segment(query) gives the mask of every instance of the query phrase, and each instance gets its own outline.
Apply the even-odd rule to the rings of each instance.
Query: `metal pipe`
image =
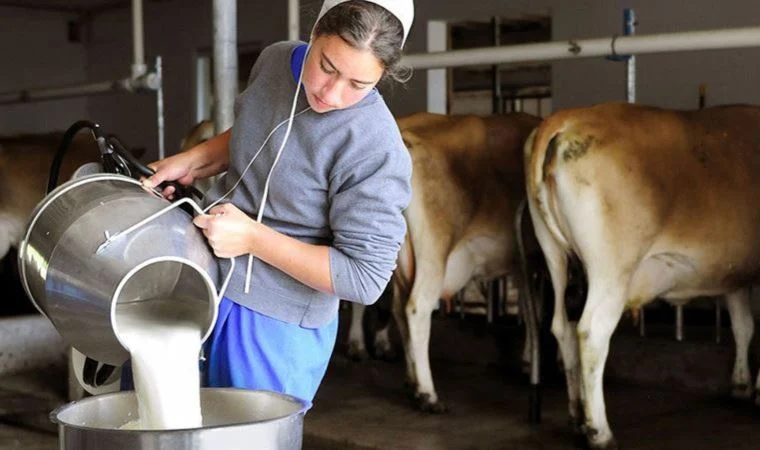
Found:
[[[300,39],[300,21],[299,0],[288,0],[288,40],[296,40]]]
[[[237,46],[237,9],[236,0],[213,0],[213,43],[214,89],[214,114],[215,126],[217,134],[226,130],[231,127],[234,119],[233,113],[234,101],[238,90],[237,85],[238,69]]]
[[[529,395],[529,423],[534,424],[540,424],[542,415],[541,406],[541,387],[540,360],[541,356],[540,327],[541,320],[538,315],[538,303],[544,300],[536,297],[530,276],[524,242],[523,229],[523,218],[528,215],[526,208],[527,203],[524,199],[517,208],[515,219],[515,233],[517,240],[517,246],[520,259],[521,274],[523,281],[523,288],[520,294],[520,309],[524,317],[526,330],[531,343],[530,350],[530,383],[531,387]]]
[[[164,113],[163,90],[162,67],[162,59],[160,55],[156,57],[155,68],[159,83],[156,92],[157,121],[158,133],[158,159],[164,159],[165,155],[165,130]]]
[[[57,87],[30,89],[0,93],[0,104],[24,103],[38,101],[119,92],[128,92],[132,93],[142,89],[155,90],[158,88],[158,78],[156,74],[150,73],[136,79],[128,78],[99,82],[75,84]]]
[[[627,76],[627,99],[628,103],[636,103],[636,55],[630,54],[626,62]],[[627,7],[624,11],[624,34],[627,36],[631,36],[635,35],[636,21],[636,15],[634,10]]]
[[[491,69],[492,71],[492,113],[496,115],[503,114],[504,112],[502,97],[500,66],[498,64],[494,64]],[[501,21],[499,16],[494,16],[492,19],[493,45],[497,47],[501,45]]]
[[[0,93],[0,104],[20,103],[52,99],[117,92],[126,90],[125,80],[115,80],[83,84],[79,84],[52,88],[43,88]]]
[[[142,0],[132,0],[132,14],[133,36],[133,63],[131,69],[132,78],[137,78],[143,75],[147,72],[147,67],[145,63],[144,50],[144,37],[143,14],[143,5]]]
[[[676,305],[676,321],[675,328],[676,326],[675,335],[676,340],[680,342],[683,341],[684,334],[683,333],[683,305]]]
[[[559,41],[509,46],[492,47],[406,55],[401,62],[405,65],[417,69],[439,68],[472,65],[488,65],[505,63],[558,60],[602,56],[613,54],[637,54],[752,47],[760,46],[760,26],[750,27],[631,36],[596,38],[592,39]]]

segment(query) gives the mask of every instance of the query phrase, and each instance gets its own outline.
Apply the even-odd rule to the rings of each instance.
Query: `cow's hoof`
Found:
[[[375,348],[375,355],[376,359],[379,359],[385,361],[396,361],[398,358],[398,353],[389,345],[383,343],[382,345],[378,344]]]
[[[369,355],[364,347],[354,342],[349,342],[347,353],[349,358],[360,363],[369,359]]]
[[[584,423],[584,419],[575,417],[570,417],[568,423],[572,430],[574,435],[582,437],[585,442],[586,437]]]
[[[523,359],[521,362],[521,371],[523,375],[525,375],[529,376],[531,373],[531,365],[530,361]]]
[[[608,441],[603,443],[596,443],[589,441],[588,444],[588,448],[592,450],[616,450],[619,448],[616,440],[613,438]]]
[[[404,391],[409,398],[410,400],[414,401],[416,397],[417,389],[417,384],[413,382],[408,379],[405,379],[403,387]]]
[[[752,385],[748,384],[740,384],[738,385],[734,385],[732,389],[731,396],[736,399],[743,400],[747,400],[751,399],[754,391]]]
[[[434,402],[430,400],[430,394],[420,394],[418,393],[415,397],[415,402],[417,409],[423,412],[427,413],[436,414],[440,414],[447,413],[448,409],[442,401],[438,400]]]
[[[587,438],[587,444],[589,449],[596,450],[617,450],[618,446],[616,441],[610,432],[605,437],[597,430],[584,424],[583,430]]]

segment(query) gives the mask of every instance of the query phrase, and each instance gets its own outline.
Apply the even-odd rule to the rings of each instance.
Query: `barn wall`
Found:
[[[638,13],[640,34],[751,25],[760,12],[760,3],[752,0],[695,0],[691,2],[631,0],[625,4],[618,2],[542,0],[482,0],[475,2],[416,0],[417,16],[407,49],[409,53],[423,52],[427,48],[425,27],[428,20],[486,20],[495,13],[509,18],[526,14],[549,14],[553,17],[553,40],[608,36],[622,29],[622,6],[632,6]],[[3,9],[0,21],[1,50],[15,61],[22,61],[23,70],[0,71],[0,91],[31,85],[120,78],[128,74],[131,61],[130,10],[122,9],[99,15],[92,24],[92,36],[85,52],[80,44],[68,44],[65,39],[66,15]],[[661,55],[645,55],[638,58],[638,98],[640,102],[679,108],[696,108],[698,84],[707,83],[708,104],[735,102],[760,103],[760,87],[753,78],[760,66],[760,49],[746,49]],[[211,47],[211,1],[165,0],[145,3],[146,56],[149,62],[159,53],[164,59],[167,151],[172,154],[183,134],[194,122],[194,62],[197,50]],[[0,131],[33,131],[62,127],[84,115],[100,122],[110,131],[118,133],[130,145],[148,147],[148,158],[156,155],[157,139],[154,95],[113,94],[104,96],[17,106],[0,106]],[[557,109],[625,98],[625,65],[598,59],[553,63],[553,104]],[[238,1],[239,43],[254,42],[269,43],[286,38],[286,2],[276,2]],[[407,85],[384,93],[395,114],[405,114],[426,108],[426,78],[421,70]],[[303,0],[302,5],[302,30],[309,30],[321,1]],[[25,46],[13,45],[24,38]]]
[[[86,68],[86,50],[83,43],[68,43],[66,23],[69,16],[58,13],[25,11],[17,8],[0,7],[0,54],[3,60],[0,71],[0,93],[29,88],[55,86],[81,82],[87,79]],[[64,128],[86,114],[86,99],[80,98],[26,104],[0,105],[0,135],[13,134],[21,132],[32,133]]]

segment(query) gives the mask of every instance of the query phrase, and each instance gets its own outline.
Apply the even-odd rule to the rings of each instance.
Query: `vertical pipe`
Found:
[[[502,105],[502,94],[501,83],[500,68],[498,64],[494,64],[492,67],[492,114],[503,114],[504,112]],[[493,43],[494,46],[501,46],[501,21],[499,16],[494,16],[492,19]]]
[[[677,305],[676,308],[676,325],[675,336],[677,341],[681,342],[684,336],[683,333],[683,305]]]
[[[226,130],[231,127],[234,119],[233,114],[234,100],[237,93],[238,62],[237,53],[237,15],[236,0],[213,0],[213,43],[214,89],[214,119],[217,134]]]
[[[156,91],[157,116],[158,134],[158,159],[163,159],[165,156],[165,129],[164,114],[163,91],[162,64],[162,59],[160,55],[156,57],[155,68],[158,79],[158,87]]]
[[[449,113],[448,104],[448,95],[449,89],[447,75],[449,69],[432,69],[427,71],[427,111],[432,113],[445,114]],[[443,51],[447,51],[449,30],[447,22],[442,21],[428,21],[427,34],[427,52]]]
[[[208,114],[211,110],[208,104],[211,96],[208,94],[207,87],[212,78],[210,74],[211,68],[211,58],[207,56],[198,57],[196,61],[196,118],[195,122],[197,123],[210,118]]]
[[[541,389],[540,360],[541,356],[540,329],[538,313],[538,303],[544,300],[536,296],[530,276],[524,242],[523,225],[523,217],[527,216],[526,207],[527,203],[524,199],[517,208],[515,219],[515,232],[523,282],[523,288],[520,294],[520,310],[524,317],[527,334],[531,342],[530,351],[530,382],[531,388],[529,394],[529,423],[534,424],[540,424],[542,415],[541,406]]]
[[[701,83],[699,86],[698,90],[699,94],[699,101],[698,105],[700,110],[703,109],[706,105],[706,91],[707,87],[705,83]]]
[[[133,36],[133,51],[132,78],[136,78],[144,75],[147,71],[144,55],[144,38],[143,15],[143,5],[142,0],[132,0],[132,14]]]
[[[487,321],[488,325],[492,325],[494,323],[495,313],[494,303],[494,299],[497,295],[497,290],[495,287],[496,280],[488,281],[486,296],[486,307]]]
[[[721,339],[721,328],[722,324],[721,311],[721,303],[717,298],[715,301],[715,335],[716,343],[720,345]]]
[[[299,0],[288,0],[288,40],[296,40],[300,39],[300,21]]]
[[[636,103],[636,56],[632,54],[628,56],[626,63],[627,69],[627,101],[630,103]],[[635,11],[627,7],[624,11],[624,36],[631,36],[635,35],[636,21]]]

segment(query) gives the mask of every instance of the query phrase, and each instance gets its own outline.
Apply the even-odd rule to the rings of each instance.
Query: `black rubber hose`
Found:
[[[155,171],[149,167],[143,164],[133,156],[115,136],[109,135],[107,138],[107,143],[112,146],[116,154],[121,157],[136,171],[138,176],[148,177],[154,175]],[[192,185],[186,186],[176,182],[165,182],[160,185],[171,185],[175,187],[175,191],[178,198],[188,197],[192,195],[199,199],[203,198],[204,194]],[[131,175],[136,178],[137,176]]]
[[[80,120],[71,125],[66,131],[55,155],[50,169],[47,188],[47,193],[50,193],[57,186],[61,164],[65,155],[69,148],[76,133],[85,128],[90,129],[102,153],[104,152],[105,140],[100,131],[100,127],[98,124],[84,120]]]

